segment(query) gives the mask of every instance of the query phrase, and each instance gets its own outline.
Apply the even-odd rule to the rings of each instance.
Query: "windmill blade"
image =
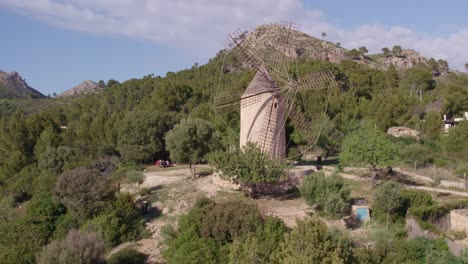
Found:
[[[295,87],[297,92],[308,90],[320,90],[338,86],[335,77],[330,70],[322,70],[306,74],[305,76],[298,78],[298,80]]]
[[[239,29],[229,34],[228,33],[228,37],[225,42],[225,48],[233,54],[238,56],[244,64],[251,67],[260,68],[263,64],[263,60],[256,54],[251,49],[252,45],[248,39],[247,41],[246,34],[248,33],[242,31]]]
[[[236,111],[239,107],[240,102],[241,92],[236,92],[238,93],[234,93],[227,95],[214,97],[213,108],[213,110],[219,115],[223,115],[229,112]]]
[[[316,126],[308,119],[305,116],[302,112],[293,101],[289,98],[287,98],[286,103],[287,113],[289,113],[289,117],[291,120],[294,126],[304,138],[308,142],[309,149],[315,146],[319,138],[321,130],[320,122],[316,122]],[[318,121],[317,118],[321,116],[316,116],[314,121]]]
[[[230,34],[225,42],[226,49],[235,55],[237,55],[245,65],[255,68],[260,69],[264,68],[285,82],[289,82],[289,70],[290,66],[295,59],[291,54],[295,53],[295,48],[291,46],[293,44],[291,31],[294,24],[290,23],[289,27],[277,24],[280,34],[275,38],[269,40],[269,45],[273,48],[269,51],[264,51],[267,53],[260,55],[254,50],[254,46],[247,36],[245,32],[238,30]]]
[[[234,104],[239,103],[242,93],[243,92],[234,92],[236,93],[226,94],[228,95],[217,96],[214,98],[213,105],[214,108],[218,108],[231,105]]]
[[[231,110],[232,106],[237,106],[240,101],[241,107],[247,107],[254,104],[259,102],[261,99],[261,94],[266,93],[275,93],[276,87],[274,82],[268,73],[264,68],[261,68],[255,75],[244,92],[238,92],[221,96],[215,97],[213,104],[215,111],[224,112]]]

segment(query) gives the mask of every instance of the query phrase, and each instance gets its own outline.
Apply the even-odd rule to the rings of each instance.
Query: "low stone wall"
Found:
[[[260,194],[283,194],[295,189],[300,183],[303,178],[308,175],[312,174],[316,170],[315,166],[297,166],[288,171],[288,175],[287,179],[279,182],[273,183],[264,183],[256,185],[256,192]],[[212,177],[213,184],[217,185],[224,189],[229,190],[242,190],[246,192],[251,192],[251,187],[247,185],[243,185],[237,184],[231,181],[223,179],[219,176],[219,173],[215,172]]]
[[[241,189],[241,187],[240,185],[228,180],[225,180],[220,177],[218,172],[214,172],[212,176],[212,183],[224,189],[233,191],[237,191]]]
[[[427,182],[433,183],[434,181],[431,177],[420,175],[412,172],[401,170],[403,169],[396,167],[398,168],[393,168],[394,171],[407,175],[415,179]],[[446,187],[450,187],[462,189],[466,189],[465,183],[462,181],[453,181],[441,180],[439,184],[439,186]]]

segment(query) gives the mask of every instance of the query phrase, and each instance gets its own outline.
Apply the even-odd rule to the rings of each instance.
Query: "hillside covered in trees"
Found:
[[[66,241],[70,230],[86,230],[93,227],[105,241],[95,247],[110,247],[145,236],[144,223],[131,197],[117,192],[120,183],[130,174],[137,183],[141,165],[170,157],[165,141],[166,134],[184,118],[196,118],[208,121],[220,137],[216,148],[221,149],[238,144],[236,135],[239,125],[239,111],[224,113],[224,121],[214,114],[211,107],[216,93],[244,90],[254,75],[253,71],[242,66],[237,59],[221,51],[206,64],[177,72],[168,72],[165,77],[150,75],[120,83],[110,80],[102,91],[30,111],[16,101],[0,100],[0,259],[5,263],[33,263],[40,252],[53,252],[60,249],[58,241]],[[325,68],[333,72],[340,87],[330,98],[326,114],[327,122],[316,149],[327,157],[336,157],[341,153],[344,139],[364,123],[370,124],[382,132],[393,126],[405,126],[421,132],[421,140],[393,140],[403,154],[397,162],[421,167],[434,166],[446,169],[461,177],[468,169],[468,124],[465,120],[444,135],[442,120],[444,114],[456,117],[468,110],[468,75],[457,72],[436,75],[430,63],[417,63],[408,69],[400,70],[391,65],[385,70],[372,67],[361,62],[361,54],[359,59],[346,58],[337,63],[306,57],[299,58],[299,75]],[[317,260],[333,251],[329,262],[354,263],[356,256],[366,254],[363,249],[353,253],[348,241],[329,231],[319,220],[301,224],[284,238],[285,228],[277,219],[261,219],[254,207],[239,208],[234,205],[220,205],[208,200],[202,200],[181,222],[179,233],[169,243],[174,245],[166,254],[168,260],[177,263],[194,247],[202,246],[215,262],[221,261],[221,252],[229,252],[225,257],[236,263],[242,262],[243,252],[251,250],[247,245],[255,245],[260,236],[275,236],[279,239],[258,245],[261,250],[279,249],[276,256],[266,252],[263,262],[282,261],[296,262],[294,258],[302,243],[321,243],[310,236],[302,239],[303,232],[317,232],[330,243],[312,257]],[[248,220],[239,220],[239,225],[246,229],[205,234],[210,228],[209,216],[218,213],[222,206],[251,215]],[[286,130],[294,148],[302,144],[291,123]],[[195,236],[201,244],[187,246],[184,239]],[[379,257],[370,254],[367,262],[360,258],[361,263],[378,263]],[[76,239],[93,240],[92,234],[75,234]],[[308,100],[304,97],[301,106],[307,116]],[[417,246],[437,246],[421,240]],[[205,219],[198,224],[191,219]],[[223,82],[219,82],[219,74],[223,74]],[[103,260],[96,256],[96,264]]]

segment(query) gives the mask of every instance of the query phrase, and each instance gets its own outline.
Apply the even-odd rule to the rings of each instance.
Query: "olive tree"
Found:
[[[386,216],[386,228],[388,229],[389,224],[391,215],[397,211],[403,205],[404,201],[400,191],[400,184],[396,182],[390,181],[386,181],[380,185],[374,195],[374,202],[373,207],[378,211],[382,211]]]
[[[342,177],[337,172],[328,177],[322,172],[317,172],[305,177],[299,188],[302,196],[304,197],[307,203],[311,205],[318,204],[323,207],[325,214],[335,217],[339,217],[343,214],[344,210],[347,206],[347,202],[349,198],[350,192],[349,187],[344,182]]]
[[[256,194],[256,185],[262,183],[273,183],[282,179],[285,175],[284,171],[285,167],[285,164],[273,159],[269,156],[261,151],[254,143],[249,143],[241,148],[235,148],[234,150],[222,151],[217,151],[210,156],[210,163],[218,171],[222,172],[221,177],[229,179],[237,183],[248,185],[251,187],[251,191],[250,195],[255,198]]]
[[[173,119],[171,115],[159,112],[139,111],[141,112],[128,112],[123,120],[120,121],[118,128],[118,149],[122,156],[125,160],[140,161],[147,161],[153,159],[156,155],[164,150],[164,135],[170,128],[173,123]]]
[[[75,230],[70,230],[65,239],[63,240],[55,240],[43,248],[35,261],[40,264],[59,263],[75,263],[79,264],[94,263],[98,264],[101,263],[106,263],[105,258],[105,245],[103,240],[94,232],[89,232],[81,233]]]
[[[316,218],[306,221],[297,221],[297,227],[285,235],[285,240],[280,246],[281,248],[278,253],[280,261],[280,263],[351,263],[352,259],[352,245],[343,235],[337,232],[333,232],[327,228],[326,224]]]
[[[399,154],[399,150],[397,146],[392,143],[386,136],[386,135],[376,128],[369,125],[365,124],[356,131],[345,138],[342,147],[342,151],[339,156],[340,163],[344,164],[355,163],[367,164],[371,170],[371,185],[375,185],[375,180],[378,168],[391,166],[397,162]]]
[[[55,186],[55,194],[64,205],[69,209],[73,211],[83,219],[97,213],[115,199],[115,190],[112,183],[111,174],[115,166],[111,161],[105,161],[86,167],[77,168],[66,172],[60,175]]]
[[[206,155],[216,148],[218,144],[218,135],[213,124],[206,120],[195,118],[182,119],[179,124],[175,125],[173,129],[168,132],[165,137],[166,146],[172,160],[178,163],[184,163],[188,164],[193,178],[196,172],[195,169],[195,164],[206,160]]]

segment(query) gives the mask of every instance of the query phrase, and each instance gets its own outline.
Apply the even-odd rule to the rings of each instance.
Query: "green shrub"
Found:
[[[280,244],[280,249],[278,253],[279,263],[351,263],[352,257],[352,244],[348,239],[338,232],[329,230],[325,224],[317,218],[306,221],[297,221],[297,227],[285,235],[284,242]]]
[[[236,201],[230,201],[222,203],[217,203],[212,200],[202,197],[188,213],[180,218],[177,231],[175,235],[168,228],[168,247],[163,254],[168,263],[218,263],[223,262],[223,258],[227,257],[222,248],[236,240],[242,240],[255,231],[263,225],[263,220],[257,208],[254,204]]]
[[[107,264],[142,264],[146,263],[148,256],[142,253],[141,253],[134,249],[130,248],[127,247],[119,251],[114,254],[108,259]]]
[[[302,155],[300,151],[296,148],[292,147],[294,148],[289,148],[287,152],[287,158],[290,160],[297,161],[301,161],[302,157]]]
[[[67,213],[61,216],[57,219],[53,237],[56,239],[61,239],[65,238],[66,234],[72,229],[78,229],[80,225],[78,217],[71,211],[67,211]]]
[[[449,161],[444,159],[435,159],[434,163],[438,168],[445,167],[449,164]]]
[[[140,195],[142,196],[146,196],[151,194],[152,192],[150,188],[142,188],[139,192]]]
[[[244,238],[235,240],[234,242],[229,245],[229,259],[230,263],[279,263],[275,258],[275,254],[280,250],[280,245],[284,240],[284,235],[287,231],[287,230],[284,224],[279,218],[269,216],[265,218],[263,225],[259,226],[255,232],[248,233]]]
[[[197,174],[199,177],[203,177],[211,175],[215,172],[214,171],[212,168],[205,168],[200,170],[199,169],[199,173],[198,171]]]
[[[410,189],[404,189],[402,190],[401,191],[401,196],[405,199],[407,204],[407,208],[414,208],[427,206],[431,206],[433,203],[431,195],[426,192]]]
[[[317,172],[305,177],[299,188],[302,196],[303,196],[309,205],[319,204],[322,207],[325,214],[334,217],[338,217],[342,216],[343,212],[346,208],[350,193],[349,188],[345,185],[341,176],[337,173],[333,174],[329,177],[325,176],[323,172]]]
[[[61,263],[73,263],[80,264],[97,263],[95,264],[105,263],[105,249],[104,242],[95,232],[86,232],[82,234],[75,230],[71,230],[64,240],[55,240],[43,248],[36,261],[38,264]]]
[[[160,234],[161,237],[166,244],[170,243],[176,236],[177,233],[176,232],[172,226],[172,225],[168,223],[161,227]]]
[[[108,245],[114,246],[124,242],[131,241],[140,238],[144,229],[144,220],[135,205],[133,198],[130,194],[121,194],[108,210],[103,214],[95,218],[87,224],[90,226],[96,225],[98,230]]]
[[[372,206],[374,218],[381,221],[386,221],[387,230],[390,222],[392,222],[404,219],[406,212],[406,205],[407,203],[401,194],[401,187],[399,183],[392,181],[387,181],[379,185],[374,194],[374,202]]]

